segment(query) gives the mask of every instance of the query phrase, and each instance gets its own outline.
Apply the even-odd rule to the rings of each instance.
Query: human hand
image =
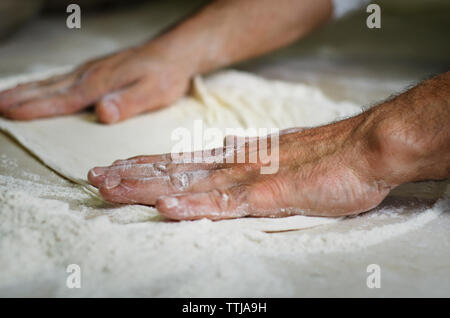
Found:
[[[59,116],[75,113],[94,104],[99,121],[110,124],[126,119],[140,113],[166,106],[173,102],[180,97],[187,91],[190,78],[192,74],[190,69],[181,64],[179,59],[171,59],[169,55],[154,51],[146,47],[138,47],[119,52],[109,56],[90,61],[78,67],[74,71],[47,79],[28,83],[0,92],[0,115],[15,120],[30,120],[39,118]]]
[[[222,163],[208,163],[204,162],[190,163],[175,159],[171,154],[135,157],[125,160],[119,160],[109,167],[96,167],[89,172],[89,181],[100,190],[101,195],[108,201],[120,203],[132,203],[155,205],[160,213],[169,218],[178,220],[207,218],[216,220],[249,216],[264,217],[280,217],[293,215],[336,216],[354,214],[366,211],[378,205],[388,193],[391,188],[375,172],[370,163],[374,158],[368,145],[366,133],[354,128],[361,123],[357,117],[334,124],[306,130],[300,129],[292,129],[282,132],[279,137],[279,158],[272,158],[278,162],[278,171],[273,174],[261,174],[262,161],[247,163],[236,163],[225,159],[234,154],[234,161],[244,152],[248,162],[251,154],[257,152],[259,158],[260,147],[251,140],[232,149],[228,147],[212,152],[212,156],[223,156]]]

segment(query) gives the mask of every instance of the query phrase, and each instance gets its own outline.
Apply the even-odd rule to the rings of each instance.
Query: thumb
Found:
[[[97,103],[96,108],[97,115],[100,122],[108,124],[115,123],[134,116],[145,111],[158,108],[164,106],[163,102],[159,94],[151,94],[150,91],[149,86],[142,83],[138,83],[133,86],[110,93],[106,95]]]

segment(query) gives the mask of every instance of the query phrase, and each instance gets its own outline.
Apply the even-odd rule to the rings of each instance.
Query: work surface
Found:
[[[402,296],[450,296],[450,290],[450,214],[450,210],[432,208],[434,194],[446,191],[447,182],[407,185],[395,191],[380,210],[341,222],[310,229],[281,233],[266,233],[254,231],[227,232],[235,238],[223,243],[225,231],[214,236],[214,222],[203,221],[202,231],[191,235],[154,238],[149,232],[148,239],[159,243],[139,242],[138,246],[127,246],[127,242],[115,242],[119,239],[133,239],[120,228],[135,227],[137,233],[143,232],[148,221],[143,214],[141,223],[127,224],[126,216],[92,199],[75,185],[54,173],[9,137],[2,134],[0,138],[0,185],[3,190],[23,186],[31,190],[24,199],[23,206],[28,207],[32,198],[50,198],[73,207],[83,207],[79,217],[83,222],[76,220],[63,230],[73,234],[70,241],[63,241],[50,218],[41,218],[42,211],[35,210],[35,224],[53,232],[51,237],[28,236],[25,232],[40,233],[31,228],[2,229],[0,264],[8,264],[6,273],[2,267],[0,296],[90,296],[95,295],[132,296]],[[388,61],[370,52],[370,45],[358,44],[354,49],[315,44],[316,40],[326,41],[328,35],[322,33],[306,41],[305,47],[293,47],[273,56],[246,64],[239,67],[267,77],[310,83],[317,86],[335,100],[347,99],[364,104],[372,104],[406,87],[426,75],[440,70],[440,56],[431,57],[432,63],[415,63]],[[85,17],[81,31],[63,28],[64,18],[48,17],[33,22],[0,47],[1,66],[0,77],[43,70],[51,67],[79,63],[87,58],[139,42],[181,15],[173,6],[158,5],[161,7],[133,8],[126,12]],[[83,288],[69,290],[66,285],[66,267],[71,263],[80,263],[83,271]],[[381,289],[369,289],[366,284],[368,264],[378,264],[381,269]],[[103,230],[104,215],[116,222],[117,238],[112,231],[94,235],[90,231]],[[178,252],[170,258],[164,244],[172,240],[175,245],[180,238]],[[32,217],[34,210],[5,221],[20,226],[26,217]],[[95,254],[105,248],[118,247],[116,259],[113,250],[106,254]],[[95,260],[99,255],[108,257],[111,264]],[[356,51],[359,58],[345,59],[346,54]],[[87,235],[102,241],[84,241],[81,235]],[[422,56],[416,51],[410,60],[421,60]],[[87,224],[90,230],[84,232],[78,228]],[[36,35],[42,33],[48,34],[44,40]],[[13,207],[5,203],[2,211]],[[41,264],[30,264],[30,258]],[[71,198],[63,197],[70,192]]]

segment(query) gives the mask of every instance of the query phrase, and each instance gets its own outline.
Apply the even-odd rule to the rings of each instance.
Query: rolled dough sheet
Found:
[[[115,125],[104,125],[97,122],[94,113],[84,112],[76,115],[25,122],[17,122],[0,118],[0,128],[9,134],[56,172],[88,189],[93,195],[98,196],[96,189],[87,183],[87,173],[91,167],[110,165],[114,160],[127,158],[138,155],[163,153],[170,152],[176,141],[171,139],[171,131],[182,126],[193,131],[194,120],[202,120],[207,127],[226,128],[270,128],[309,127],[323,124],[353,115],[361,111],[361,107],[350,102],[336,102],[329,99],[317,88],[295,83],[267,80],[247,73],[229,70],[220,72],[204,78],[198,77],[194,79],[193,86],[190,94],[167,108],[140,116]],[[309,227],[336,222],[339,219],[331,218],[295,216],[280,219],[262,218],[251,218],[221,221],[224,225],[241,226],[267,231],[283,231]],[[0,79],[0,90],[28,81],[67,71],[68,67],[37,74]],[[136,206],[134,208],[148,209],[148,207]]]

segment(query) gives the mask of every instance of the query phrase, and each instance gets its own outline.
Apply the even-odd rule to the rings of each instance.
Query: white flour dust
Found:
[[[421,208],[407,212],[405,207],[384,207],[362,216],[314,229],[301,231],[295,235],[271,234],[230,223],[204,220],[189,222],[167,222],[160,219],[150,209],[146,215],[132,206],[116,207],[104,206],[87,194],[78,185],[55,185],[5,176],[0,176],[0,295],[12,295],[16,292],[21,295],[75,296],[137,296],[252,295],[251,289],[256,285],[274,295],[281,295],[286,292],[282,281],[265,266],[261,260],[267,257],[281,258],[320,253],[355,252],[419,228],[438,217],[441,212],[449,208],[450,200],[440,200],[428,209]],[[83,269],[83,288],[75,291],[65,287],[66,267],[70,264],[77,264]],[[370,227],[356,222],[370,218]],[[335,227],[353,222],[350,229]]]

